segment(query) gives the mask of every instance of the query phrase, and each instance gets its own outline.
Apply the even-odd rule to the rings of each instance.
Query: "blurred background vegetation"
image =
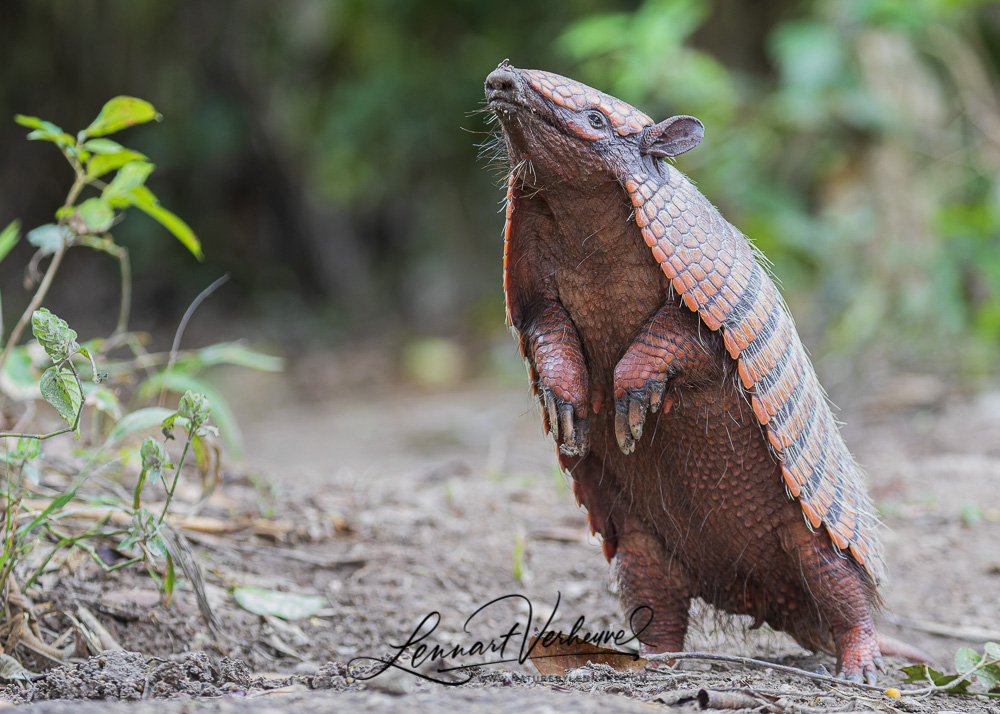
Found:
[[[497,346],[510,356],[515,348],[504,330],[500,280],[502,171],[476,158],[488,126],[481,112],[483,78],[502,60],[566,74],[611,92],[659,119],[677,112],[700,116],[708,138],[678,165],[770,258],[808,345],[854,370],[878,363],[978,376],[997,372],[1000,336],[1000,5],[972,0],[569,0],[559,3],[464,0],[143,0],[6,0],[0,31],[0,226],[19,216],[26,230],[50,221],[70,182],[61,156],[48,145],[27,142],[12,117],[18,112],[39,116],[74,131],[88,123],[108,98],[123,93],[148,99],[164,115],[163,123],[131,129],[122,139],[158,164],[150,187],[200,236],[208,259],[200,264],[150,220],[138,215],[115,232],[131,252],[136,276],[134,328],[170,332],[194,295],[226,270],[234,279],[202,308],[217,315],[213,325],[290,346],[309,342],[345,346],[371,339],[394,345],[432,345],[412,359],[469,367]],[[114,262],[91,251],[74,251],[47,304],[86,336],[109,333],[117,317],[118,283]],[[0,268],[5,313],[12,322],[30,297],[19,287],[31,248],[23,241]],[[461,356],[433,348],[429,335],[460,346]]]

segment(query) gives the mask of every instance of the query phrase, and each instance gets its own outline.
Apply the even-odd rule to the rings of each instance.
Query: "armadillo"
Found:
[[[624,609],[652,612],[641,635],[643,653],[682,652],[693,597],[787,633],[808,649],[835,652],[840,677],[873,683],[884,663],[873,618],[880,604],[877,587],[885,571],[878,535],[878,520],[860,468],[849,451],[784,302],[754,247],[667,159],[696,147],[704,136],[704,125],[692,116],[675,116],[658,123],[627,103],[571,79],[544,71],[518,69],[505,62],[486,78],[486,97],[501,129],[501,145],[509,161],[503,260],[507,319],[517,337],[547,430],[557,442],[560,460],[612,567]]]

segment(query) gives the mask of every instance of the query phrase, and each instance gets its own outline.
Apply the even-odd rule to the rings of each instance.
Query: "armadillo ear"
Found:
[[[691,116],[683,115],[678,115],[665,120],[644,130],[640,143],[640,152],[658,157],[672,157],[683,153],[697,146],[704,136],[704,127],[701,121]]]

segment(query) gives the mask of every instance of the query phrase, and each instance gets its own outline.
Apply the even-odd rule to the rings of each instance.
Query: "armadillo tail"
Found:
[[[923,664],[933,664],[933,658],[926,652],[919,648],[882,633],[878,633],[878,640],[879,649],[883,655],[891,655],[900,656],[916,663]]]

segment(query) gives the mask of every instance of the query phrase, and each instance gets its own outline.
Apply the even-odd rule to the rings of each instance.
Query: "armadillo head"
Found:
[[[489,106],[501,124],[510,164],[525,184],[536,188],[612,178],[621,182],[641,164],[649,171],[657,171],[658,159],[677,155],[695,147],[701,140],[705,129],[700,121],[691,116],[675,116],[657,124],[648,116],[628,104],[574,80],[545,71],[517,69],[505,61],[487,77],[485,87]]]

